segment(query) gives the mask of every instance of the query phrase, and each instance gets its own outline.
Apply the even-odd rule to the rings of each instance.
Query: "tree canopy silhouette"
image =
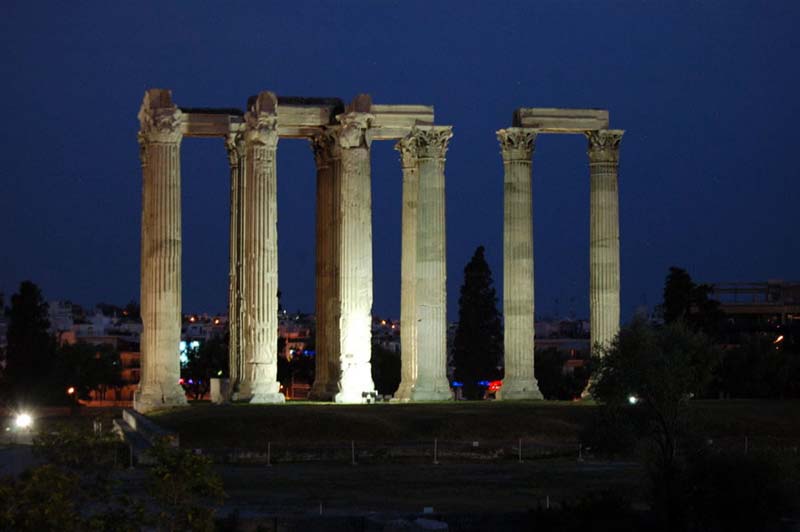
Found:
[[[470,400],[480,398],[481,389],[477,381],[499,377],[497,368],[500,364],[503,351],[503,342],[501,316],[497,309],[497,299],[489,266],[485,259],[483,246],[479,246],[464,270],[464,282],[461,288],[459,302],[459,321],[454,340],[453,360],[455,365],[455,378],[463,383],[463,395]]]

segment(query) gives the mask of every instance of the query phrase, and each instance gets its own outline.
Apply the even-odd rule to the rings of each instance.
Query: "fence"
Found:
[[[472,441],[436,439],[427,441],[402,441],[380,442],[347,441],[335,442],[279,442],[265,441],[259,448],[251,447],[195,449],[196,453],[208,456],[217,464],[252,464],[275,465],[282,463],[293,463],[310,462],[352,464],[391,463],[399,464],[442,463],[485,463],[501,461],[519,461],[567,457],[579,458],[582,453],[577,443],[557,443],[537,441],[528,439],[509,441]]]

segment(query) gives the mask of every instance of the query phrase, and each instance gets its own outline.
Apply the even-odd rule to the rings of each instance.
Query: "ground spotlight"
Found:
[[[633,405],[637,404],[638,400],[638,398],[634,395],[630,395],[628,398],[628,400],[629,404]]]
[[[15,424],[17,428],[24,429],[30,428],[33,422],[32,416],[27,413],[21,413],[17,415],[15,420]]]

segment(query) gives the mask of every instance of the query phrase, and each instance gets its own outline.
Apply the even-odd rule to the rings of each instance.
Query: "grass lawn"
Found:
[[[301,444],[354,441],[369,443],[400,441],[429,441],[435,438],[446,440],[515,441],[519,438],[545,443],[562,444],[577,443],[582,428],[591,422],[597,407],[589,402],[513,401],[479,401],[475,402],[458,402],[355,405],[339,405],[328,403],[292,402],[281,405],[257,405],[241,404],[227,405],[195,404],[187,408],[167,410],[152,414],[152,418],[164,427],[179,433],[182,446],[207,448],[261,447],[265,441]],[[712,438],[740,438],[747,436],[753,440],[770,438],[800,443],[800,401],[729,400],[725,401],[694,401],[691,406],[695,429],[698,434]]]

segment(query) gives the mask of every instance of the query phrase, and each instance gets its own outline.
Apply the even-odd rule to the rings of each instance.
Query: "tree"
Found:
[[[152,447],[150,453],[156,463],[148,472],[148,493],[154,500],[158,512],[157,519],[161,530],[176,531],[214,531],[214,515],[225,495],[222,482],[214,470],[210,459],[187,450],[173,447],[163,440]]]
[[[637,435],[653,444],[649,462],[655,508],[664,514],[665,519],[674,518],[681,510],[681,503],[676,502],[677,494],[682,493],[680,483],[679,445],[682,437],[687,434],[688,412],[687,406],[690,398],[704,390],[719,359],[716,349],[705,334],[694,331],[680,319],[657,329],[642,320],[636,320],[630,325],[623,328],[599,360],[590,393],[602,406],[602,415],[636,424]],[[627,415],[612,415],[622,410],[627,411]]]
[[[7,335],[7,348],[4,391],[12,394],[17,401],[27,401],[40,402],[47,399],[53,392],[46,379],[52,373],[56,343],[49,333],[48,306],[43,299],[40,289],[31,281],[25,281],[20,284],[19,292],[12,295]]]
[[[743,337],[741,344],[724,352],[714,387],[716,392],[735,398],[800,398],[800,354],[790,342],[774,343],[773,336],[753,335]]]
[[[712,291],[711,286],[706,284],[698,285],[694,283],[687,271],[674,266],[669,268],[669,272],[665,280],[663,295],[663,313],[665,323],[673,323],[679,320],[683,320],[694,329],[701,331],[710,336],[715,337],[719,334],[719,329],[723,316],[718,302],[708,297]]]
[[[58,384],[63,391],[68,387],[74,387],[78,398],[86,400],[90,398],[90,392],[99,390],[106,386],[118,386],[122,384],[121,375],[121,365],[118,351],[111,344],[105,344],[97,346],[83,342],[78,342],[74,344],[64,344],[58,348],[54,382]]]
[[[387,349],[378,344],[373,344],[371,355],[371,367],[373,382],[378,393],[382,395],[390,395],[394,393],[399,386],[401,378],[401,362],[400,355],[393,351]]]
[[[564,372],[565,363],[571,358],[569,354],[552,347],[535,351],[535,376],[541,392],[545,399],[552,400],[571,400],[580,397],[582,392],[586,389],[589,379],[591,367],[591,361],[585,360],[584,366],[578,367],[569,372]]]
[[[455,365],[455,378],[463,383],[463,395],[469,399],[480,399],[481,387],[477,384],[481,380],[496,378],[503,351],[503,342],[501,316],[497,309],[497,300],[490,269],[484,257],[484,246],[479,246],[464,270],[464,283],[461,288],[459,302],[459,321],[454,340],[453,360]]]
[[[181,372],[188,391],[194,395],[195,400],[199,399],[210,390],[210,379],[228,375],[228,348],[223,338],[213,337],[211,339],[201,342],[198,348],[187,347],[186,355],[188,360]]]

